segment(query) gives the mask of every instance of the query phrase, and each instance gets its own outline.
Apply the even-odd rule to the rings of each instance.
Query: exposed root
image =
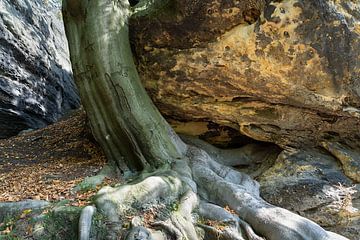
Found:
[[[231,226],[226,228],[225,236],[230,236],[235,237],[239,235],[243,231],[242,237],[245,237],[245,239],[254,240],[264,240],[264,238],[259,237],[253,230],[249,224],[248,224],[237,216],[227,211],[223,208],[219,206],[204,202],[199,206],[199,213],[203,218],[220,222],[226,224],[226,226]],[[236,238],[230,238],[233,239],[238,239]]]
[[[182,182],[179,178],[177,173],[171,170],[165,170],[159,170],[153,173],[153,175],[146,174],[138,181],[132,184],[122,186],[113,188],[111,187],[105,187],[101,189],[97,195],[96,204],[100,212],[106,216],[108,220],[112,223],[109,235],[109,239],[116,239],[119,234],[120,236],[124,223],[129,220],[125,218],[128,215],[133,215],[141,205],[146,204],[162,202],[171,202],[178,198],[184,191]]]
[[[137,227],[132,227],[128,233],[126,235],[125,240],[153,240],[152,236],[150,231],[144,227],[140,226],[135,226]]]
[[[96,208],[93,206],[86,206],[81,212],[81,214],[79,220],[79,240],[89,240],[90,238],[90,233],[92,221],[92,218],[95,212],[96,212]]]
[[[259,184],[247,175],[239,172],[216,161],[204,151],[196,147],[189,146],[185,159],[173,161],[171,169],[159,170],[151,174],[145,174],[135,183],[114,188],[104,188],[99,192],[96,203],[101,212],[105,214],[112,221],[118,225],[114,230],[114,239],[120,234],[124,220],[127,211],[131,210],[135,211],[139,204],[156,204],[163,201],[168,204],[176,203],[176,207],[171,208],[166,217],[154,216],[154,221],[146,226],[155,229],[160,229],[170,239],[200,240],[204,239],[245,240],[277,240],[281,239],[302,240],[309,239],[324,240],[347,239],[335,234],[329,233],[313,222],[289,211],[272,205],[264,201],[259,195]],[[150,230],[146,230],[144,225],[131,228],[126,239],[131,240],[140,235],[145,239],[152,239]],[[234,212],[225,211],[224,206],[229,206]],[[207,221],[200,221],[198,216]]]
[[[317,224],[309,220],[284,209],[271,205],[260,198],[259,193],[258,184],[253,180],[234,170],[230,169],[224,167],[224,170],[219,169],[217,164],[205,153],[197,149],[191,149],[192,158],[197,160],[191,162],[194,178],[198,184],[200,196],[210,201],[223,206],[227,205],[234,209],[237,214],[254,228],[256,232],[264,236],[269,240],[284,239],[331,239],[328,233]],[[238,175],[238,178],[233,177]]]
[[[238,218],[233,214],[227,211],[223,208],[217,205],[202,201],[200,204],[198,211],[201,217],[211,220],[216,221],[221,221],[229,223],[233,222],[235,225],[238,220]]]
[[[265,239],[257,235],[248,223],[239,218],[239,223],[241,227],[244,231],[246,235],[249,240],[263,240]]]
[[[179,229],[183,236],[190,240],[198,240],[198,237],[194,227],[193,222],[194,222],[191,215],[193,211],[198,205],[198,198],[196,194],[191,190],[188,190],[181,198],[179,204],[178,210],[173,212],[170,217],[171,221],[176,228]]]
[[[154,222],[152,225],[154,228],[163,230],[169,235],[171,239],[178,240],[182,240],[182,234],[173,224],[164,222],[165,221],[157,221],[159,222]]]
[[[201,202],[199,207],[198,212],[203,220],[202,223],[198,223],[198,226],[205,230],[205,239],[226,239],[243,240],[245,239],[240,230],[238,222],[238,217],[219,206],[209,203],[205,202]]]
[[[211,226],[203,224],[199,224],[197,225],[204,229],[206,234],[205,235],[204,239],[211,240],[245,240],[237,231],[229,227],[223,227],[220,229],[219,229],[216,227]]]
[[[233,149],[221,149],[217,148],[210,144],[206,142],[194,137],[186,136],[182,135],[181,138],[185,142],[191,145],[203,150],[218,162],[224,165],[229,166],[241,166],[239,165],[247,166],[253,163],[254,157],[255,156],[250,156],[246,153],[248,153],[250,149],[248,149],[250,145],[245,146],[241,148]]]

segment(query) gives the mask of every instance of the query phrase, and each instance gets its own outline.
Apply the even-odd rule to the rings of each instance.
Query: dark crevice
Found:
[[[131,7],[133,7],[139,3],[139,0],[130,0],[128,1]]]
[[[253,98],[255,97],[247,96],[239,96],[237,97],[233,97],[231,101],[232,102],[248,102],[256,100]]]

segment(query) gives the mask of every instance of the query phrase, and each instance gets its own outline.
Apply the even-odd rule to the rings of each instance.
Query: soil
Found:
[[[81,110],[76,110],[60,121],[43,129],[33,131],[26,133],[7,139],[0,140],[0,201],[18,201],[27,199],[31,199],[52,201],[68,199],[73,201],[74,205],[81,205],[96,191],[91,191],[91,193],[72,193],[72,188],[81,182],[85,177],[92,176],[99,172],[106,162],[105,156],[93,138],[91,132],[87,126],[85,113]]]

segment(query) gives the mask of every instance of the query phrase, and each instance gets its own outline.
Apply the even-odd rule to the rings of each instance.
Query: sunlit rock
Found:
[[[25,129],[42,127],[59,119],[65,112],[78,106],[79,100],[72,78],[71,67],[68,57],[67,41],[64,32],[60,7],[60,1],[26,0],[1,0],[0,5],[0,138],[12,136]]]

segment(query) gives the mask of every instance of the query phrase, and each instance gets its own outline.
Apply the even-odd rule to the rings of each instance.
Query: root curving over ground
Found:
[[[289,211],[269,204],[260,197],[258,183],[245,174],[237,171],[222,162],[223,156],[212,146],[194,139],[186,138],[187,146],[186,157],[176,160],[170,165],[151,173],[144,173],[131,183],[114,188],[106,187],[100,190],[96,199],[96,204],[98,211],[106,216],[111,223],[110,234],[114,240],[121,236],[127,240],[150,239],[182,239],[195,240],[206,239],[243,240],[258,240],[262,239],[275,240],[283,239],[302,240],[308,239],[325,240],[347,239],[339,235],[326,231],[313,222]],[[148,205],[157,206],[160,202],[173,207],[162,208],[151,221],[145,223],[140,217],[136,216],[132,219],[131,227],[125,231],[123,227],[128,220],[123,218],[130,212],[137,213],[142,206]],[[91,221],[90,217],[81,221]],[[241,150],[234,150],[239,154]],[[236,163],[233,158],[231,162]]]

